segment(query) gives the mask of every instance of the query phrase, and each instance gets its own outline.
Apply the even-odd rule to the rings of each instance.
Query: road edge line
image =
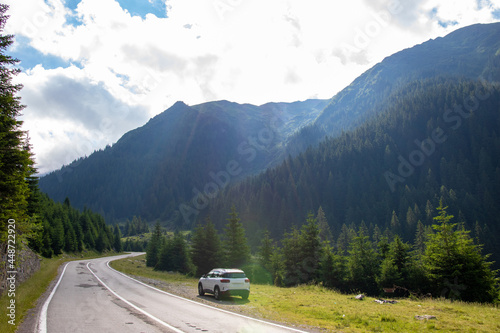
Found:
[[[40,333],[47,333],[47,317],[48,307],[63,277],[67,267],[68,266],[70,262],[69,262],[67,263],[66,263],[59,279],[49,296],[42,307],[39,318],[38,323],[38,327],[37,331]]]
[[[293,331],[300,333],[307,333],[309,332],[290,327],[271,322],[251,317],[240,314],[208,305],[203,303],[194,301],[190,299],[170,293],[147,284],[142,282],[127,275],[111,267],[109,264],[112,261],[107,261],[106,265],[112,270],[140,284],[152,289],[170,296],[190,302],[196,304],[213,309],[217,310],[221,312],[230,314],[247,319],[255,321],[277,327]]]
[[[172,330],[177,333],[185,333],[185,332],[173,326],[172,326],[158,318],[143,310],[136,306],[119,295],[109,287],[91,270],[89,266],[90,262],[86,265],[87,268],[92,274],[107,290],[130,306],[152,319],[164,326]]]

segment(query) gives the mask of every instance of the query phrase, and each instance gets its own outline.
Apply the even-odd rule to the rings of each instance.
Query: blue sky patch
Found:
[[[65,0],[64,2],[66,7],[74,11],[75,9],[76,11],[77,5],[83,0]]]
[[[82,25],[83,25],[83,22],[73,11],[72,15],[66,15],[66,23],[67,25],[71,25],[75,27]]]
[[[67,25],[71,25],[75,27],[82,25],[83,25],[83,23],[78,17],[76,13],[76,9],[78,5],[82,0],[65,0],[64,3],[66,8],[70,9],[72,14],[66,15],[66,23]]]
[[[497,9],[493,11],[492,14],[492,15],[494,19],[499,19],[500,21],[500,9]]]
[[[84,68],[79,62],[75,61],[69,61],[53,55],[48,54],[44,54],[38,50],[29,45],[29,39],[25,37],[16,36],[16,41],[17,47],[8,51],[9,55],[20,60],[17,66],[24,71],[33,68],[38,64],[42,64],[45,69],[53,69],[61,67],[65,68],[68,67],[72,64],[80,68]]]
[[[452,26],[454,26],[458,24],[459,23],[455,20],[451,21],[446,21],[438,20],[438,23],[441,27],[446,28],[451,25]]]
[[[163,0],[116,0],[122,8],[127,10],[132,16],[139,16],[145,19],[146,15],[150,13],[160,18],[167,18],[166,12],[166,8],[165,1]]]
[[[147,14],[151,13],[160,18],[166,18],[166,7],[165,0],[114,0],[118,2],[122,9],[126,9],[132,16],[139,16],[145,20]],[[72,10],[74,14],[78,5],[82,0],[65,0],[65,7]],[[75,14],[71,16],[67,16],[67,24],[75,26],[81,25],[82,23]]]

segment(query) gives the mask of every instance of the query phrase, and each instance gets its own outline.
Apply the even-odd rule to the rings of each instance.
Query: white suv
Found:
[[[250,291],[250,281],[242,270],[236,269],[231,269],[217,268],[204,275],[199,279],[198,290],[199,295],[202,296],[206,293],[212,293],[217,300],[221,299],[222,296],[233,296],[240,295],[244,300],[248,299]]]

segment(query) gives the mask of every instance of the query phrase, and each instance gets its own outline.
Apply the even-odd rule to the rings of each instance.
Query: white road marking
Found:
[[[154,316],[136,306],[119,295],[110,288],[91,270],[89,266],[90,262],[86,264],[87,268],[102,285],[107,289],[114,295],[123,301],[127,304],[150,318],[154,320],[160,324],[177,333],[185,333],[184,331],[177,329],[179,328],[174,327]]]
[[[303,333],[308,333],[308,332],[289,327],[258,319],[250,317],[233,312],[225,310],[215,307],[198,302],[176,295],[167,292],[149,285],[131,277],[121,272],[120,272],[109,266],[110,260],[106,264],[109,268],[117,273],[138,283],[161,293],[196,304],[202,306],[219,311],[225,313],[233,315],[250,320],[285,329],[296,332]]]
[[[51,293],[44,304],[40,313],[40,315],[38,323],[38,332],[43,333],[47,333],[47,315],[48,307],[64,275],[66,269],[69,263],[66,263],[66,264],[58,281]]]

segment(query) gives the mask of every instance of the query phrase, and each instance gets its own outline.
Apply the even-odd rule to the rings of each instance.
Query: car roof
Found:
[[[212,269],[211,272],[218,271],[218,272],[229,273],[244,273],[241,269],[231,268],[215,268],[217,269]]]

